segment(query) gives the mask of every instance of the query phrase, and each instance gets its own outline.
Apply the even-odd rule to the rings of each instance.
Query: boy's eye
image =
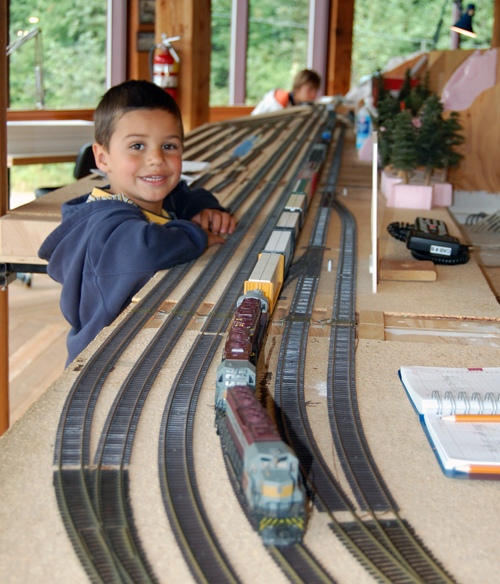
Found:
[[[167,143],[163,145],[163,149],[168,150],[176,149],[179,147],[175,144],[171,143]]]
[[[143,144],[139,143],[135,143],[131,145],[131,148],[134,149],[139,150],[144,148]]]

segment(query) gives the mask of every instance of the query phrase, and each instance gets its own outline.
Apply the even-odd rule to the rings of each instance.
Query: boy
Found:
[[[252,115],[281,110],[287,107],[304,103],[313,102],[316,98],[321,82],[319,75],[314,71],[306,69],[299,72],[295,77],[292,92],[279,89],[272,90],[266,94],[262,100],[251,113]]]
[[[88,345],[103,328],[111,323],[129,303],[134,294],[158,271],[199,257],[207,247],[225,241],[221,235],[233,233],[236,222],[209,192],[203,189],[189,190],[184,181],[179,183],[182,165],[183,131],[181,116],[177,104],[164,90],[147,81],[128,81],[112,88],[104,95],[95,112],[95,141],[93,148],[97,167],[108,174],[109,186],[64,203],[62,207],[62,223],[46,238],[39,251],[39,257],[48,260],[48,274],[63,285],[60,304],[64,316],[72,326],[67,342],[69,363]]]

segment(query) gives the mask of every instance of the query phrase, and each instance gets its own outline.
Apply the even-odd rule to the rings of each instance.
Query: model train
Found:
[[[237,300],[237,307],[225,342],[222,361],[217,370],[215,402],[217,428],[221,438],[225,455],[244,496],[255,527],[266,545],[291,545],[300,541],[304,532],[306,516],[305,505],[305,493],[300,476],[298,459],[290,447],[281,440],[269,414],[255,398],[256,368],[259,353],[267,327],[293,256],[298,236],[305,222],[308,207],[316,189],[318,175],[324,162],[335,124],[335,113],[330,111],[320,142],[313,147],[307,162],[300,172],[291,194],[277,223],[244,287],[244,294]]]

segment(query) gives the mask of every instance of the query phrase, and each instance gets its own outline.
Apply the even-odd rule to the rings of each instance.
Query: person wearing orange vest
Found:
[[[299,72],[295,77],[293,85],[293,90],[290,92],[280,89],[274,89],[265,94],[262,100],[250,114],[253,115],[281,110],[287,107],[313,102],[316,98],[321,82],[319,75],[314,71],[306,69]]]

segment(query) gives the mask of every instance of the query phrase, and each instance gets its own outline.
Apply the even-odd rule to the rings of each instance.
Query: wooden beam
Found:
[[[149,68],[149,51],[139,50],[138,40],[140,35],[144,37],[154,36],[154,30],[155,26],[153,21],[149,22],[140,22],[139,0],[129,0],[128,4],[127,25],[127,34],[128,38],[127,45],[127,79],[132,79],[143,80],[141,79],[151,80]]]
[[[255,106],[220,106],[216,107],[209,107],[209,122],[216,122],[223,121],[236,118],[250,115]]]
[[[179,83],[179,92],[178,101],[181,112],[186,133],[209,120],[210,55],[211,51],[211,5],[210,0],[157,0],[156,9],[155,35],[157,44],[161,41],[161,34],[164,33],[169,37],[180,35],[182,39],[174,44],[180,58]]]
[[[326,91],[327,95],[336,95],[338,94],[345,95],[350,89],[352,45],[354,14],[354,0],[332,0],[329,24],[329,39],[327,69],[327,74]]]
[[[0,12],[0,46],[2,50],[0,54],[0,87],[5,89],[0,91],[0,211],[0,216],[6,215],[8,208],[8,172],[6,163],[7,151],[6,116],[8,91],[4,90],[8,88],[7,59],[4,47],[8,46],[8,2],[2,2]],[[8,337],[9,330],[8,321],[8,292],[7,287],[0,289],[0,436],[9,428],[9,383],[8,368],[9,360]]]
[[[7,111],[7,121],[42,121],[65,120],[76,120],[93,121],[94,109],[77,109],[75,110],[13,110]]]
[[[491,48],[496,48],[500,47],[500,0],[495,0],[494,5],[494,14],[493,31],[491,43]]]

